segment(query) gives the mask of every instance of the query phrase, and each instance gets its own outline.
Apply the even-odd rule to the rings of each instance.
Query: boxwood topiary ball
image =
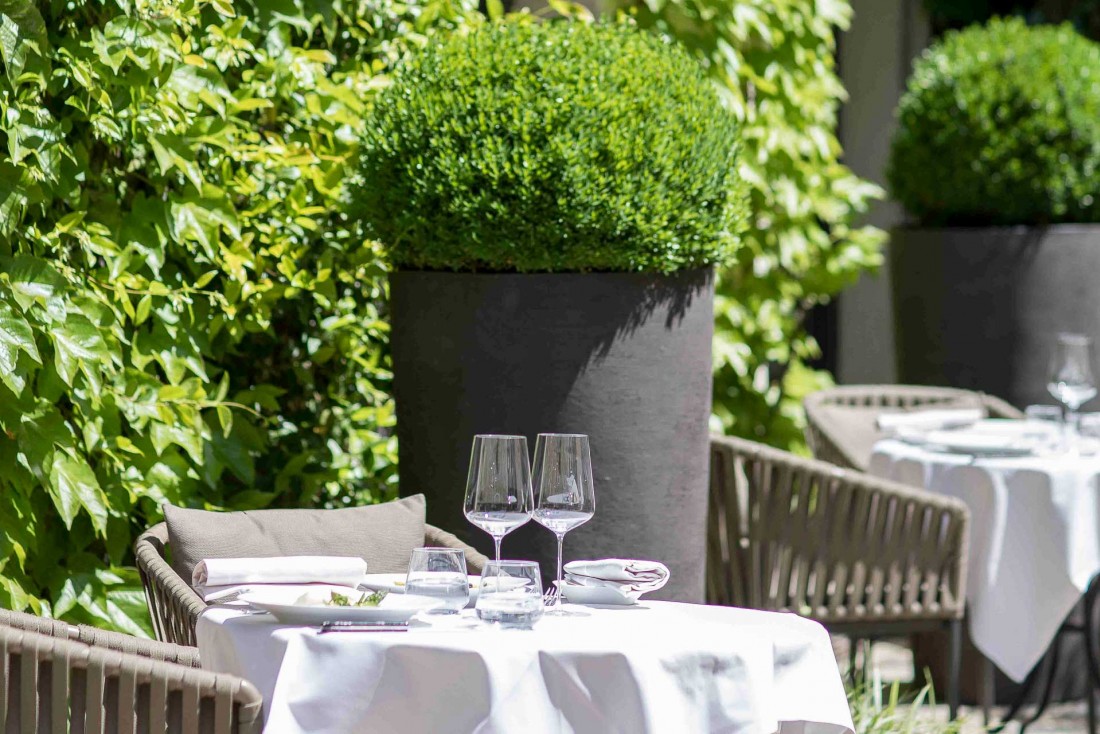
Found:
[[[369,235],[384,243],[395,266],[411,269],[509,272],[651,271],[664,273],[724,262],[732,255],[747,206],[738,170],[739,124],[687,53],[629,25],[515,21],[483,25],[427,47],[398,69],[391,85],[378,96],[364,128],[358,180],[352,187],[353,204]]]
[[[916,64],[899,108],[899,127],[893,142],[888,177],[895,198],[924,225],[996,225],[1100,221],[1100,47],[1065,26],[1028,26],[1019,20],[995,20],[986,25],[948,34],[943,41],[928,49]]]

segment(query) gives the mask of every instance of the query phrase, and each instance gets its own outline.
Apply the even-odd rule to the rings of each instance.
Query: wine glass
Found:
[[[554,533],[557,539],[557,586],[552,609],[547,614],[558,615],[570,614],[562,609],[561,597],[563,540],[566,533],[591,519],[595,509],[594,485],[588,436],[577,434],[539,434],[536,444],[534,466],[534,481],[537,488],[537,499],[533,515],[535,520]]]
[[[488,435],[475,435],[473,444],[464,503],[465,516],[474,525],[492,536],[495,546],[495,560],[501,561],[501,542],[504,536],[529,521],[533,505],[531,477],[526,438],[522,436]]]
[[[1051,361],[1047,388],[1051,395],[1065,407],[1065,431],[1067,447],[1072,450],[1076,411],[1085,403],[1097,394],[1097,390],[1091,366],[1091,350],[1092,342],[1089,337],[1078,334],[1063,333],[1058,335],[1058,340]]]

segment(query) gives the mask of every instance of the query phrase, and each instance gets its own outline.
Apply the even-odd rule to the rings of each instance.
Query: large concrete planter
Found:
[[[904,383],[942,385],[985,391],[997,395],[1018,406],[1051,401],[1045,389],[1048,364],[1058,331],[1087,333],[1100,343],[1100,225],[1062,225],[1045,228],[898,229],[891,236],[891,268],[899,381]]]
[[[1100,225],[1062,225],[1049,227],[918,229],[898,229],[892,233],[890,254],[898,377],[901,383],[941,385],[978,390],[997,395],[1018,406],[1053,402],[1046,390],[1047,371],[1057,332],[1068,331],[1089,334],[1100,344]],[[1085,652],[1078,637],[1065,640],[1053,692],[1055,701],[1081,698],[1084,688],[1080,672]],[[945,652],[940,641],[928,635],[916,646],[917,667],[928,666],[939,683],[946,678]],[[976,701],[980,655],[969,644],[964,659],[964,700]],[[1000,703],[1010,702],[1020,688],[998,672],[997,692]]]
[[[566,536],[565,558],[635,557],[662,560],[672,571],[671,583],[654,598],[703,601],[708,469],[708,421],[711,404],[711,346],[713,331],[713,277],[709,269],[664,276],[645,274],[473,274],[398,272],[391,275],[392,347],[402,494],[427,494],[429,520],[489,553],[490,538],[464,520],[462,503],[472,438],[477,432],[526,434],[531,452],[538,432],[573,432],[590,434],[596,485],[596,518]],[[532,522],[504,538],[503,557],[539,560],[545,577],[553,574],[556,552],[552,534]]]

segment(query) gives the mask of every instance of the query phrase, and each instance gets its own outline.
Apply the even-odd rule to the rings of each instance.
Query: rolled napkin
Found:
[[[627,559],[575,560],[564,565],[565,578],[566,582],[585,586],[609,586],[617,589],[626,596],[636,601],[641,594],[657,590],[666,584],[670,575],[669,569],[663,564],[655,561]]]
[[[288,557],[204,559],[194,567],[191,586],[207,601],[211,601],[248,586],[258,584],[302,584],[321,583],[354,588],[362,582],[367,570],[367,562],[360,557],[327,556],[286,556]]]
[[[985,415],[981,409],[947,409],[923,410],[898,413],[886,413],[878,415],[876,422],[878,429],[884,431],[896,431],[900,429],[934,430],[958,427],[972,424],[982,419]]]

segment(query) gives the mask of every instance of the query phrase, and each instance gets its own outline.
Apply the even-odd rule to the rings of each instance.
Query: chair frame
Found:
[[[167,561],[168,534],[166,524],[162,522],[152,527],[140,536],[134,546],[135,555],[156,637],[161,641],[189,646],[197,646],[196,627],[198,617],[208,606],[187,581],[180,577]],[[424,541],[426,546],[463,549],[469,573],[476,574],[481,572],[488,558],[450,533],[427,524]]]
[[[132,734],[135,730],[161,734],[168,731],[186,734],[259,734],[262,726],[262,697],[255,687],[244,679],[198,669],[197,651],[100,630],[78,627],[5,610],[0,628],[0,725],[5,731],[32,734],[43,732],[91,732],[107,734]],[[99,644],[88,644],[80,639],[98,638]],[[145,654],[122,651],[133,646]]]
[[[59,620],[11,610],[0,609],[0,627],[10,627],[48,636],[69,640],[101,648],[193,668],[201,668],[198,648],[135,637],[124,633],[107,630],[87,625],[73,625]]]
[[[857,456],[836,440],[823,414],[827,406],[841,406],[907,410],[932,408],[981,407],[992,418],[1022,419],[1024,414],[1004,400],[984,393],[954,388],[904,385],[850,385],[831,388],[812,393],[803,400],[807,421],[805,433],[807,441],[815,458],[849,469],[864,471],[868,469],[869,456]]]
[[[950,636],[949,705],[953,716],[957,713],[968,547],[969,509],[957,499],[927,493],[899,483],[878,479],[739,438],[713,436],[711,440],[711,477],[707,537],[707,603],[791,612],[816,620],[832,632],[849,636],[854,641],[941,628]]]

